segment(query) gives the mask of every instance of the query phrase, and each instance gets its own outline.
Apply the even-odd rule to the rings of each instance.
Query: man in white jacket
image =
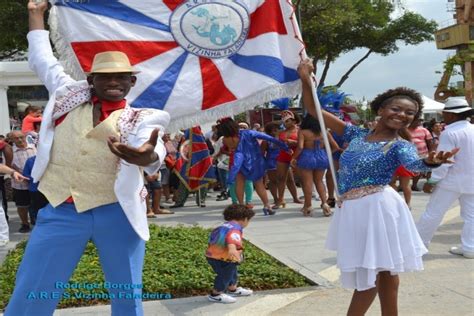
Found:
[[[454,164],[445,164],[433,170],[432,175],[423,188],[426,193],[433,193],[425,211],[417,224],[417,228],[424,243],[428,246],[444,215],[455,201],[459,200],[461,211],[461,216],[464,221],[461,237],[462,246],[451,247],[450,252],[457,255],[462,255],[466,258],[474,259],[474,140],[474,125],[467,120],[473,113],[473,109],[468,104],[465,98],[449,98],[442,113],[446,126],[445,130],[441,133],[438,151],[449,151],[456,147],[461,149],[453,158]]]
[[[126,55],[120,52],[104,52],[96,55],[86,81],[76,81],[67,75],[53,54],[49,41],[49,33],[44,30],[44,15],[48,3],[30,0],[28,4],[30,29],[28,36],[29,46],[29,63],[50,92],[50,99],[45,109],[40,134],[41,140],[32,174],[34,181],[40,181],[39,190],[48,198],[49,204],[39,212],[36,226],[31,235],[17,275],[14,292],[5,311],[5,316],[52,315],[89,240],[93,241],[97,247],[106,282],[114,289],[109,289],[113,315],[143,315],[141,298],[142,272],[146,241],[149,237],[146,215],[145,197],[147,193],[143,183],[142,168],[149,174],[157,172],[167,153],[159,135],[169,123],[169,115],[163,111],[148,109],[132,109],[124,98],[136,81],[135,72]],[[48,299],[40,298],[41,293],[48,293]]]

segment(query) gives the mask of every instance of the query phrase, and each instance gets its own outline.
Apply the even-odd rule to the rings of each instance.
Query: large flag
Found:
[[[296,69],[304,48],[299,32],[293,7],[290,0],[94,0],[78,1],[64,0],[49,0],[54,4],[50,17],[52,39],[67,70],[77,79],[84,79],[84,73],[90,70],[93,57],[96,53],[109,50],[118,50],[126,53],[135,67],[139,70],[137,85],[132,89],[127,98],[133,107],[150,107],[164,110],[170,113],[172,119],[170,129],[174,130],[216,120],[220,117],[233,115],[275,99],[294,96],[300,92],[299,78]]]

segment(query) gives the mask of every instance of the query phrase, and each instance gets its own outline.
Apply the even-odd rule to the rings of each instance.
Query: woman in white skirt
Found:
[[[381,118],[373,131],[346,124],[327,112],[323,112],[325,124],[338,135],[343,135],[344,139],[349,145],[340,158],[340,168],[338,174],[339,190],[341,194],[342,206],[336,210],[330,226],[326,245],[328,249],[337,251],[337,265],[341,272],[342,287],[355,289],[347,315],[364,315],[378,293],[381,304],[382,315],[397,315],[398,309],[397,305],[399,278],[398,272],[423,270],[422,257],[427,251],[416,229],[412,216],[406,203],[388,184],[396,168],[401,165],[412,171],[425,172],[446,162],[458,151],[431,153],[427,159],[419,159],[415,146],[402,138],[406,129],[414,119],[421,115],[423,101],[420,94],[409,88],[398,88],[382,93],[371,102],[371,110]],[[303,86],[303,102],[309,114],[316,117],[315,108],[311,92],[313,87],[311,75],[314,69],[310,60],[300,63],[299,72]]]

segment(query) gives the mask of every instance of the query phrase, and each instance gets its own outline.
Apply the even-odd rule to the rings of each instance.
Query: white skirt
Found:
[[[331,222],[326,243],[326,249],[337,251],[337,265],[341,272],[341,282],[343,287],[363,291],[375,287],[376,275],[382,271],[390,271],[393,276],[401,272],[423,270],[422,255],[428,252],[418,233],[411,213],[406,203],[395,190],[387,186],[383,191],[368,195],[358,199],[344,201],[342,207],[336,209]]]

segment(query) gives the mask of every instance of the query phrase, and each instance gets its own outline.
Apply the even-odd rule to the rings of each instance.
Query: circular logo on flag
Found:
[[[244,43],[248,34],[250,19],[247,9],[241,4],[237,2],[231,1],[218,0],[210,2],[207,0],[195,0],[188,1],[176,8],[170,18],[170,23],[171,31],[176,41],[182,48],[191,53],[200,56],[208,58],[222,58],[230,56],[238,52]]]

